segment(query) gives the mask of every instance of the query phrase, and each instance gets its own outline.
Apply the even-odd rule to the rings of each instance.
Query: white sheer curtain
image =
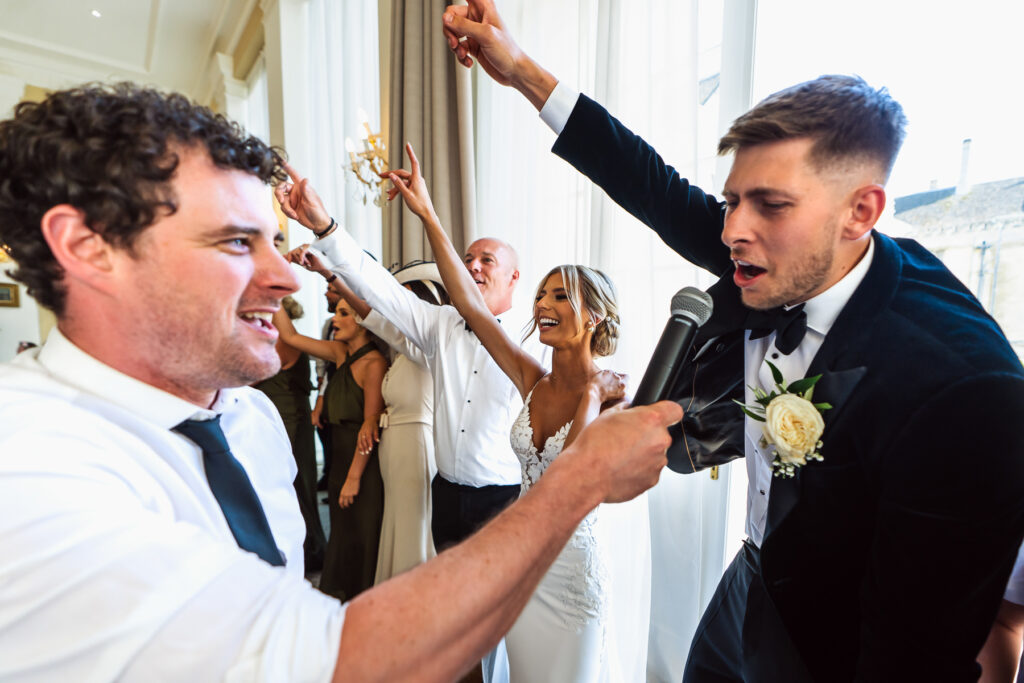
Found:
[[[477,172],[479,231],[509,241],[520,253],[521,282],[514,310],[524,319],[529,316],[532,292],[547,269],[562,262],[590,264],[606,271],[617,285],[623,324],[618,353],[604,364],[629,373],[634,390],[666,319],[671,296],[683,286],[709,287],[713,278],[685,262],[590,183],[549,151],[554,139],[530,105],[516,92],[494,85],[485,75],[477,74]],[[559,0],[542,3],[508,0],[501,5],[502,14],[521,47],[562,80],[594,98],[654,146],[685,177],[714,193],[721,187],[714,150],[719,133],[718,83],[721,66],[723,0]],[[606,516],[617,529],[614,575],[618,578],[611,626],[620,634],[632,634],[632,644],[618,650],[624,672],[646,671],[647,681],[678,681],[694,629],[725,567],[730,495],[730,466],[716,482],[705,473],[684,477],[667,471],[649,496],[631,504],[607,507]],[[619,609],[647,599],[651,606],[649,635],[646,621],[635,623],[638,613]],[[643,543],[627,546],[624,540],[649,534],[652,541],[649,561]],[[642,680],[625,672],[623,680]]]
[[[363,247],[379,258],[381,253],[381,210],[371,204],[364,205],[357,195],[354,176],[345,170],[349,159],[345,144],[346,135],[357,140],[363,130],[358,114],[359,109],[364,109],[375,132],[380,130],[380,84],[377,0],[361,0],[357,2],[338,2],[334,0],[308,0],[307,9],[309,72],[306,112],[311,150],[311,168],[301,170],[311,178],[327,207]],[[317,312],[317,324],[312,334],[317,334],[327,314],[322,298],[318,294],[313,309]],[[316,277],[304,282],[304,294],[315,286],[318,293],[323,292],[322,279]]]

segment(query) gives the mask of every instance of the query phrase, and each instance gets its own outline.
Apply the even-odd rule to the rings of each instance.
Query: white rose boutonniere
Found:
[[[809,460],[823,460],[820,450],[824,424],[822,412],[831,408],[829,403],[811,403],[814,386],[822,375],[800,379],[787,385],[777,367],[767,360],[775,385],[771,392],[766,392],[758,387],[751,387],[755,396],[755,404],[744,404],[737,401],[744,413],[753,419],[765,423],[761,440],[762,447],[772,447],[774,458],[772,464],[774,476],[793,477],[797,468],[806,465]]]

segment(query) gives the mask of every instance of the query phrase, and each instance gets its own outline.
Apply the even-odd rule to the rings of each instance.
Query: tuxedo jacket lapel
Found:
[[[822,375],[813,393],[813,401],[829,403],[833,407],[824,413],[823,463],[811,463],[807,466],[813,467],[829,463],[830,452],[839,455],[843,446],[833,441],[830,449],[831,427],[835,425],[849,403],[849,397],[868,371],[867,367],[845,362],[844,353],[853,343],[855,348],[863,348],[863,342],[857,338],[874,329],[874,323],[880,312],[887,309],[896,290],[900,272],[896,248],[886,237],[873,233],[875,252],[868,272],[837,318],[809,367],[806,376]],[[766,529],[766,537],[781,524],[799,500],[802,468],[798,468],[793,478],[774,478],[771,488]]]
[[[824,373],[815,387],[813,398],[814,403],[826,402],[834,407],[824,413],[824,425],[822,454],[827,463],[830,454],[829,443],[830,425],[834,423],[854,389],[867,372],[867,367],[857,367],[842,371]],[[765,533],[766,537],[772,533],[792,510],[799,498],[802,467],[797,469],[795,474],[792,478],[774,477],[771,486],[768,512]],[[811,461],[807,467],[818,467],[825,464]]]

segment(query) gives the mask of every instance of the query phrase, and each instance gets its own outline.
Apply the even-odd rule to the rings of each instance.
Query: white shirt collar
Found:
[[[114,369],[83,351],[63,335],[58,329],[54,328],[50,333],[37,358],[44,369],[84,392],[100,397],[160,426],[169,429],[187,419],[211,419],[237,400],[228,389],[220,391],[211,409],[207,410]]]
[[[843,278],[828,289],[807,301],[804,308],[807,318],[807,324],[809,328],[823,335],[827,335],[838,316],[868,272],[873,258],[874,244],[873,238],[869,238],[868,248],[863,257]]]

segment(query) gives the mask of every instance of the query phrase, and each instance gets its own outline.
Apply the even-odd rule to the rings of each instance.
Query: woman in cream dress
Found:
[[[420,350],[409,342],[394,326],[372,311],[368,311],[363,323],[390,345],[394,353],[391,366],[384,379],[382,389],[386,408],[381,420],[380,460],[385,489],[385,504],[376,577],[378,583],[434,557],[436,553],[431,532],[431,482],[436,472],[433,438],[433,392],[432,377]],[[406,266],[395,273],[397,280],[426,301],[438,305],[447,303],[448,299],[435,263],[417,262]]]
[[[385,410],[381,416],[378,455],[384,490],[384,506],[375,579],[376,584],[436,556],[431,530],[431,481],[436,473],[433,438],[433,391],[432,378],[421,351],[413,345],[390,323],[372,309],[324,266],[317,253],[305,245],[288,253],[289,260],[323,276],[361,319],[360,324],[388,344],[392,351],[391,364],[381,384]],[[448,304],[449,300],[434,262],[413,262],[396,272],[395,277],[423,300],[436,305]]]

